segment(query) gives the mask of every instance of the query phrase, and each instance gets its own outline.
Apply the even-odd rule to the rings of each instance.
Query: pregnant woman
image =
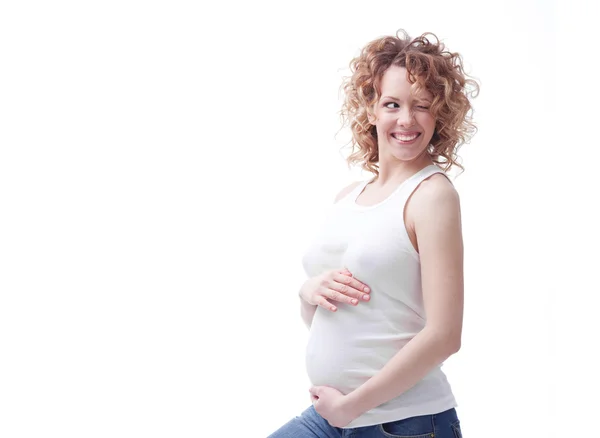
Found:
[[[310,329],[306,360],[312,405],[272,434],[269,438],[399,437],[462,438],[453,392],[441,368],[443,361],[460,349],[463,314],[463,250],[459,196],[445,172],[455,166],[461,169],[456,152],[475,132],[470,101],[478,92],[478,84],[464,73],[460,55],[450,51],[431,33],[412,39],[401,31],[394,36],[384,37],[368,43],[351,63],[351,75],[344,82],[345,100],[342,113],[353,134],[350,164],[357,164],[374,176],[342,189],[326,216],[326,221],[302,260],[309,278],[300,289],[302,318]]]

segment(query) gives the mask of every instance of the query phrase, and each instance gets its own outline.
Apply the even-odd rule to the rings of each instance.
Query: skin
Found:
[[[463,271],[463,246],[461,226],[460,202],[457,192],[444,175],[436,174],[421,183],[407,202],[405,210],[405,221],[411,242],[420,255],[423,299],[427,318],[425,327],[374,376],[351,393],[343,394],[335,388],[317,385],[309,390],[314,407],[333,427],[343,427],[362,414],[398,396],[416,384],[434,368],[460,349],[463,315],[464,290]],[[435,129],[435,120],[426,108],[432,97],[427,91],[413,97],[410,92],[410,83],[404,68],[393,66],[384,73],[381,84],[382,98],[376,103],[370,120],[377,128],[379,143],[379,177],[367,186],[357,201],[364,205],[373,204],[386,197],[405,179],[432,163],[425,151]],[[401,145],[392,135],[399,130],[421,132],[418,141],[411,145]],[[351,190],[352,184],[341,192]]]
[[[299,292],[301,304],[301,316],[308,328],[310,326],[318,305],[326,309],[333,312],[337,311],[337,307],[328,300],[341,302],[355,306],[361,301],[369,301],[370,297],[370,288],[366,285],[353,277],[349,270],[345,268],[341,269],[328,271],[316,277],[308,279],[303,285]]]

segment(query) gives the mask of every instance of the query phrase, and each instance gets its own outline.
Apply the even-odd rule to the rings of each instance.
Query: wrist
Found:
[[[342,409],[353,419],[357,418],[362,415],[365,411],[361,406],[359,402],[360,401],[356,396],[355,392],[351,392],[343,397],[342,402]]]
[[[309,308],[314,308],[318,306],[312,304],[305,298],[301,295],[299,293],[299,296],[302,306]]]
[[[309,303],[309,302],[305,296],[305,284],[306,284],[305,282],[299,290],[298,295],[301,300],[302,303],[310,306],[314,306],[313,305]]]

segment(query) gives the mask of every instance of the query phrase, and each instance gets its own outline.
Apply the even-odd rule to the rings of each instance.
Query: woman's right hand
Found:
[[[359,301],[368,301],[370,298],[370,289],[368,286],[354,278],[351,273],[346,268],[327,271],[320,275],[308,279],[302,286],[299,293],[301,298],[310,304],[320,306],[331,311],[336,311],[337,307],[327,300],[330,300],[345,303],[352,305],[357,305]]]

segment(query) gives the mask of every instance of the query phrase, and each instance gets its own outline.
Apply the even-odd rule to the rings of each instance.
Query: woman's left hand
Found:
[[[345,403],[345,395],[336,389],[326,386],[315,386],[309,389],[315,410],[334,427],[343,427],[347,425],[356,418],[356,415],[352,414]]]

